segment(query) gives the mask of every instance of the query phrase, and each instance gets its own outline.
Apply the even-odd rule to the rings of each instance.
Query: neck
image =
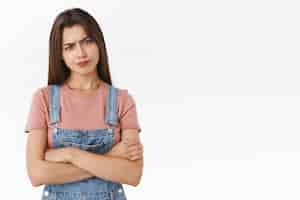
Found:
[[[97,89],[99,86],[101,81],[100,80],[96,74],[85,76],[79,75],[81,76],[71,74],[69,78],[66,81],[67,86],[72,89],[75,89],[87,91]]]

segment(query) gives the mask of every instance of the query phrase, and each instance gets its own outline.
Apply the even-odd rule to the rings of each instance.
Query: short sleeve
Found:
[[[45,103],[43,102],[44,98],[43,100],[42,88],[40,88],[36,90],[32,96],[31,102],[31,106],[28,114],[26,123],[25,128],[25,133],[30,133],[28,132],[32,129],[44,128],[47,128],[46,113],[45,107]]]
[[[141,133],[141,128],[139,123],[137,110],[135,101],[132,96],[133,95],[129,94],[127,90],[120,90],[119,93],[118,103],[119,111],[119,116],[120,128],[123,129],[137,129],[139,133],[140,131]]]

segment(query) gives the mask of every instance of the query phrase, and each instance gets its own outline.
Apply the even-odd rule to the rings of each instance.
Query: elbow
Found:
[[[30,182],[33,187],[37,187],[41,185],[42,185],[42,173],[40,172],[41,170],[35,167],[34,169],[33,167],[28,170],[28,175]]]
[[[131,179],[126,181],[126,185],[127,184],[131,186],[137,187],[140,183],[140,180],[142,179],[138,178],[131,178]]]
[[[142,177],[142,169],[138,170],[136,174],[133,176],[132,177],[132,181],[131,179],[130,185],[136,187],[140,184]]]
[[[142,179],[138,179],[130,183],[131,186],[137,187],[140,183],[140,180]]]
[[[31,181],[31,185],[34,187],[38,187],[42,185],[41,183],[35,180],[29,180]]]
[[[37,187],[43,184],[41,182],[40,180],[40,177],[36,174],[30,174],[29,176],[30,182],[33,187]]]
[[[133,174],[131,176],[129,181],[128,182],[129,185],[136,187],[140,184],[142,178],[143,172],[143,162],[142,160],[138,162],[136,169],[135,169]]]

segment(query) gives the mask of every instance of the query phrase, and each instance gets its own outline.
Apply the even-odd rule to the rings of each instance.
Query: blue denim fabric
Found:
[[[111,150],[114,142],[114,131],[117,124],[117,89],[110,85],[105,108],[105,122],[108,127],[106,128],[90,130],[78,129],[66,129],[57,127],[57,124],[60,120],[60,85],[50,85],[50,101],[49,105],[50,119],[50,124],[53,129],[52,140],[52,148],[73,147],[99,154],[103,154]],[[94,176],[81,181],[77,181],[61,184],[51,184],[45,185],[43,189],[42,200],[121,200],[126,200],[126,196],[123,187],[121,183],[114,182]]]

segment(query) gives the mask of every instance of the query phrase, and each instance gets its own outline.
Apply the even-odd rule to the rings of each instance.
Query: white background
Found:
[[[136,100],[144,149],[145,166],[141,184],[137,187],[125,186],[128,199],[195,199],[214,200],[227,199],[234,200],[299,199],[300,175],[299,131],[300,109],[299,73],[300,33],[299,23],[300,11],[298,1],[286,0],[254,0],[166,1],[153,0],[149,1],[51,1],[7,1],[1,8],[0,16],[1,28],[1,77],[0,81],[1,97],[0,111],[1,129],[1,168],[0,173],[1,199],[40,199],[42,187],[32,187],[26,174],[25,161],[25,151],[26,137],[24,130],[33,92],[38,88],[47,84],[48,62],[48,46],[50,29],[56,15],[68,7],[80,7],[86,10],[96,18],[104,33],[113,80],[118,88],[127,88]]]

